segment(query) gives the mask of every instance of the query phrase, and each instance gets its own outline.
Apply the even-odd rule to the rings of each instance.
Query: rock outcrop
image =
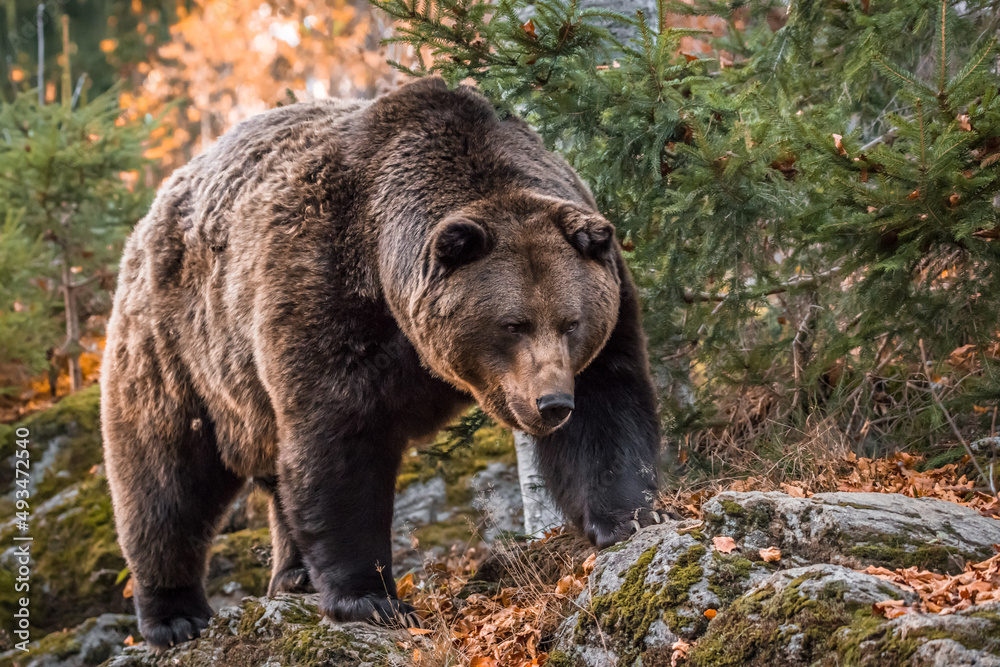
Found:
[[[588,587],[574,603],[575,611],[563,624],[549,662],[555,667],[671,666],[676,645],[691,644],[684,664],[694,667],[731,666],[880,665],[886,667],[910,665],[1000,665],[1000,616],[997,603],[973,607],[951,615],[911,613],[889,620],[875,613],[873,604],[887,600],[916,601],[916,593],[854,569],[873,564],[892,568],[916,566],[938,572],[961,571],[967,560],[982,561],[996,553],[991,545],[1000,543],[1000,523],[961,506],[941,501],[886,494],[835,493],[797,499],[781,493],[727,493],[706,502],[704,523],[667,522],[640,530],[630,541],[600,553]],[[737,546],[729,554],[718,551],[712,538],[731,537]],[[758,550],[778,546],[783,556],[777,562],[764,562]]]

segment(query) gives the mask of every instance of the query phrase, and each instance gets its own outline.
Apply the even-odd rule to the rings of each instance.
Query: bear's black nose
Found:
[[[550,426],[559,424],[565,420],[574,408],[574,400],[572,396],[566,393],[555,393],[545,395],[536,400],[536,405],[543,421]]]

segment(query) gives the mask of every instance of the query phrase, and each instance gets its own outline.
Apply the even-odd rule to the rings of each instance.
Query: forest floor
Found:
[[[35,665],[271,664],[551,665],[606,665],[812,664],[822,645],[843,647],[843,664],[856,664],[871,642],[891,642],[879,664],[912,664],[927,642],[956,642],[984,665],[1000,664],[1000,648],[963,638],[984,622],[1000,632],[1000,557],[991,545],[1000,545],[1000,501],[980,486],[968,456],[957,446],[931,457],[900,452],[878,459],[847,453],[816,459],[801,478],[762,472],[735,480],[688,482],[670,476],[656,506],[681,518],[642,530],[632,540],[599,553],[571,531],[556,529],[529,543],[520,533],[516,466],[510,434],[496,427],[481,430],[469,445],[446,456],[440,446],[408,453],[398,487],[395,560],[399,594],[424,613],[426,628],[398,633],[321,625],[311,598],[266,600],[269,544],[263,498],[255,493],[242,497],[212,550],[207,589],[219,614],[205,638],[160,657],[145,652],[132,614],[130,577],[117,545],[101,455],[98,387],[93,386],[48,405],[44,396],[14,424],[0,425],[1,458],[13,462],[15,428],[28,428],[32,443],[32,511],[29,532],[33,538],[32,644],[28,653],[14,649],[15,636],[0,633],[0,667]],[[753,634],[770,627],[771,643],[759,638],[734,652],[731,635],[751,605],[760,605]],[[16,609],[11,548],[1,555],[0,608],[8,619]],[[13,464],[0,473],[1,516],[15,517]],[[905,621],[934,631],[905,630],[909,643],[892,638],[894,625]],[[882,532],[874,539],[851,516],[867,513]],[[7,546],[19,531],[16,521],[5,518],[0,535]],[[953,650],[924,664],[961,664]],[[812,579],[829,583],[818,598],[805,590]],[[774,656],[762,647],[779,644],[796,648]],[[869,493],[904,503],[880,505]],[[818,548],[833,535],[838,547]],[[781,607],[788,618],[767,620]],[[824,595],[840,600],[827,610]]]

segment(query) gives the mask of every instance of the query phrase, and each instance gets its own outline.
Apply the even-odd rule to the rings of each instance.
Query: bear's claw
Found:
[[[269,585],[267,594],[270,598],[281,593],[287,593],[294,594],[315,592],[307,569],[303,568],[290,568],[273,575]]]
[[[321,605],[321,613],[337,622],[366,621],[380,626],[391,627],[422,627],[421,621],[415,609],[410,605],[397,599],[383,596],[369,595],[360,597],[345,595],[326,595]]]
[[[157,654],[161,653],[177,644],[197,638],[208,625],[209,619],[200,617],[178,617],[154,622],[140,624],[140,632],[147,643]]]

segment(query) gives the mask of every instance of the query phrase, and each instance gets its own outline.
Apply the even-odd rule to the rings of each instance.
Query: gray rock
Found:
[[[516,467],[511,465],[499,462],[492,462],[484,469],[475,474],[469,481],[469,489],[475,494],[471,505],[482,513],[484,524],[483,538],[487,542],[491,542],[504,533],[524,533],[523,502],[520,483]]]
[[[444,480],[438,476],[426,482],[416,482],[411,484],[396,496],[394,507],[393,530],[399,531],[426,525],[447,518],[446,507],[446,488]]]
[[[29,645],[29,651],[25,652],[15,649],[0,655],[0,664],[16,664],[22,667],[87,667],[99,664],[121,653],[125,647],[123,643],[128,636],[139,634],[136,616],[108,613],[88,620],[69,630],[53,633]]]
[[[875,564],[892,568],[914,566],[939,571],[960,571],[966,560],[982,560],[994,554],[991,544],[1000,543],[1000,522],[983,516],[969,508],[944,501],[926,498],[912,498],[898,494],[862,493],[826,493],[807,498],[796,498],[777,492],[724,492],[708,501],[704,508],[710,533],[734,537],[747,551],[775,545],[793,557],[809,562],[831,562],[856,567]]]
[[[558,632],[556,648],[582,665],[593,667],[615,664],[631,665],[638,659],[655,662],[669,655],[677,638],[691,639],[703,632],[708,620],[704,614],[707,609],[721,609],[725,603],[770,575],[773,567],[759,563],[755,564],[738,554],[724,555],[715,552],[703,536],[690,530],[695,522],[668,521],[641,530],[628,541],[599,553],[587,588],[572,605],[577,611],[564,621]]]
[[[240,606],[226,608],[217,613],[201,637],[156,655],[143,645],[128,648],[104,667],[165,667],[175,665],[190,667],[212,667],[216,665],[240,665],[279,666],[296,664],[329,665],[348,667],[390,667],[410,664],[409,653],[400,648],[399,644],[419,642],[406,632],[383,629],[363,623],[336,624],[319,617],[316,596],[281,595],[276,598],[246,598]]]
[[[997,605],[977,607],[952,615],[909,613],[888,621],[872,614],[872,604],[889,599],[901,600],[908,606],[917,601],[916,594],[878,578],[830,563],[779,571],[743,595],[712,621],[689,655],[686,667],[707,667],[718,664],[767,665],[777,667],[863,665],[890,667],[966,665],[994,665],[1000,648],[1000,617],[996,613]]]
[[[1000,667],[1000,657],[993,655],[985,654],[980,651],[968,649],[958,642],[952,639],[935,639],[927,642],[918,648],[911,658],[911,666],[916,667]]]
[[[874,604],[891,598],[902,600],[908,605],[917,602],[918,597],[914,592],[903,589],[877,577],[833,564],[819,564],[779,571],[745,594],[749,596],[765,588],[770,588],[775,594],[780,596],[791,586],[795,586],[797,595],[808,600],[817,601],[829,598],[832,593],[839,602],[851,608],[867,608]]]

